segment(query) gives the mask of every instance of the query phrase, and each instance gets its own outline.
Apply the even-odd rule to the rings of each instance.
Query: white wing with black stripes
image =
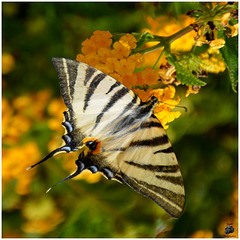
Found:
[[[153,96],[149,102],[142,102],[139,97],[123,85],[114,79],[89,65],[72,60],[61,58],[53,58],[53,62],[59,77],[61,89],[61,93],[68,110],[64,112],[64,122],[62,123],[66,130],[65,134],[63,137],[64,145],[56,149],[39,162],[32,166],[33,167],[60,152],[70,152],[79,150],[80,154],[76,161],[77,171],[63,180],[71,179],[87,169],[94,173],[101,172],[109,179],[113,179],[126,183],[135,190],[154,201],[169,213],[172,217],[179,217],[183,212],[185,200],[185,195],[183,181],[177,160],[165,132],[157,118],[153,114],[153,110],[158,100]]]

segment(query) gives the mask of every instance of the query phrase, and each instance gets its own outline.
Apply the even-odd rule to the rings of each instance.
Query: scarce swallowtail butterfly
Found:
[[[183,211],[185,202],[185,193],[183,181],[177,160],[165,131],[157,118],[153,115],[153,110],[158,101],[156,97],[152,97],[150,101],[144,102],[132,91],[111,77],[96,69],[86,64],[73,60],[62,58],[53,58],[52,60],[57,71],[60,82],[62,96],[68,109],[63,113],[64,117],[63,125],[66,130],[63,136],[64,145],[56,149],[50,153],[43,159],[34,165],[29,168],[31,168],[57,154],[63,152],[70,153],[68,152],[79,151],[79,157],[75,162],[77,166],[77,170],[62,181],[70,179],[78,175],[85,170],[89,170],[93,173],[99,172],[103,174],[106,178],[115,180],[128,185],[136,191],[154,201],[173,217],[180,217]]]

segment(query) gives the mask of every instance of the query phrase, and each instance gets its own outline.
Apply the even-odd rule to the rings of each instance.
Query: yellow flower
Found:
[[[60,99],[55,99],[51,100],[50,104],[48,106],[48,111],[51,116],[52,116],[48,121],[48,127],[52,130],[60,131],[62,128],[61,124],[58,123],[62,121],[63,121],[63,113],[66,109],[66,105],[65,107],[63,100],[59,98]]]
[[[199,91],[201,87],[199,86],[188,86],[188,89],[185,95],[187,97],[191,94],[197,94]]]
[[[173,99],[176,91],[174,86],[171,85],[167,85],[164,89],[160,89],[154,90],[151,91],[152,94],[157,97],[159,102],[154,110],[154,112],[155,116],[159,119],[164,128],[167,129],[168,127],[168,125],[167,124],[171,122],[175,119],[181,116],[181,112],[177,111],[172,112],[172,109],[174,109],[176,105],[180,102],[180,98],[178,97],[177,101]]]
[[[216,39],[210,42],[210,44],[209,44],[211,48],[215,49],[219,49],[223,47],[224,47],[225,43],[225,40],[222,38],[218,38],[220,39]]]
[[[213,232],[210,230],[200,230],[196,231],[192,236],[191,234],[191,238],[213,238]]]
[[[16,183],[16,192],[21,195],[25,195],[25,194],[29,193],[29,188],[32,178],[34,175],[36,170],[34,168],[30,171],[26,171],[26,168],[30,166],[38,161],[40,157],[40,153],[36,143],[32,142],[31,142],[19,147],[14,147],[7,149],[3,149],[2,154],[2,177],[3,187],[8,182],[14,179],[17,180]]]
[[[22,108],[18,109],[19,108],[14,107],[14,103],[11,105],[7,100],[3,98],[2,111],[2,138],[4,143],[7,144],[13,144],[18,142],[23,133],[24,133],[29,130],[32,124],[32,120],[27,116],[24,115],[24,112]],[[31,103],[29,101],[27,104]]]
[[[231,37],[234,37],[238,35],[238,23],[232,26],[230,25],[228,25],[228,28],[232,29],[231,30]]]
[[[206,40],[206,36],[204,35],[205,36],[201,35],[197,40],[195,44],[195,45],[200,47],[204,44],[209,44],[209,42],[210,41]]]
[[[225,71],[226,66],[225,65],[224,61],[222,60],[221,55],[218,49],[214,48],[216,49],[209,47],[211,48],[208,48],[207,52],[200,54],[200,58],[203,60],[201,65],[202,70],[212,73],[217,73]]]
[[[54,202],[49,198],[41,198],[39,199],[35,199],[27,202],[24,206],[23,211],[23,215],[27,221],[23,224],[22,228],[24,232],[31,233],[35,233],[44,234],[48,232],[53,230],[56,226],[64,220],[64,214],[54,206]]]
[[[7,53],[3,53],[2,56],[2,74],[6,74],[10,73],[13,69],[15,65],[15,60],[13,56],[11,54]]]
[[[228,25],[228,21],[231,14],[232,13],[228,12],[224,14],[221,18],[221,23],[223,26],[227,26]]]

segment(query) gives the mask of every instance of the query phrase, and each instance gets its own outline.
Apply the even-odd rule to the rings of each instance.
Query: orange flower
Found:
[[[110,32],[108,31],[100,31],[98,30],[94,32],[90,39],[86,39],[82,44],[83,45],[82,52],[84,55],[92,53],[94,53],[98,50],[96,49],[104,48],[108,48],[110,47],[112,43],[112,39],[111,38],[112,36]]]
[[[137,74],[138,80],[138,84],[141,85],[147,84],[149,85],[153,84],[157,84],[158,80],[159,80],[159,76],[157,71],[155,69],[148,67],[146,68]]]

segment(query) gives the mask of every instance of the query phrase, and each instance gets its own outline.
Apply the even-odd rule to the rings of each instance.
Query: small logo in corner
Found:
[[[229,225],[230,226],[226,226],[225,229],[225,234],[228,235],[234,232],[234,230],[233,226]],[[227,235],[227,237],[228,237],[228,236]]]

